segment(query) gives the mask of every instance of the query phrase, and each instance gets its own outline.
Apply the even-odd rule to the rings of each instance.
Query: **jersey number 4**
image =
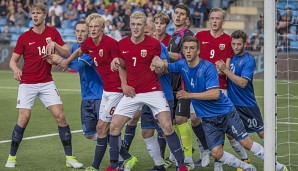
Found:
[[[36,47],[38,48],[39,54],[40,55],[44,54],[45,56],[46,52],[46,47],[45,46],[39,47],[41,46]]]

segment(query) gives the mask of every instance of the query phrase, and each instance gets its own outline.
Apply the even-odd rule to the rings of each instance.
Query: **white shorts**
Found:
[[[54,82],[52,81],[46,83],[28,84],[20,84],[18,90],[17,104],[16,107],[17,108],[31,109],[34,104],[35,98],[38,96],[41,101],[45,106],[46,108],[53,105],[62,104],[61,98],[57,89]]]
[[[115,114],[126,116],[132,118],[134,114],[141,106],[146,105],[150,107],[154,116],[161,112],[166,111],[170,111],[169,105],[162,91],[156,91],[152,92],[142,93],[136,94],[134,98],[124,96],[119,103],[114,113]]]
[[[222,93],[228,97],[227,90],[225,89],[220,89]]]
[[[100,108],[99,115],[99,119],[105,122],[111,122],[112,118],[112,116],[114,113],[115,109],[122,98],[123,97],[123,93],[115,92],[109,92],[103,91],[103,93]]]

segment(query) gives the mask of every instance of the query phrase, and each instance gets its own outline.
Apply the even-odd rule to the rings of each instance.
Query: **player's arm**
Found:
[[[152,61],[150,67],[152,71],[154,70],[156,74],[160,76],[161,75],[166,74],[164,73],[168,73],[168,64],[167,60],[162,60],[160,57],[156,56],[152,59]]]
[[[116,71],[120,69],[121,68],[125,69],[126,67],[125,61],[122,59],[117,57],[113,59],[111,63],[111,69],[112,71]]]
[[[66,70],[68,67],[71,61],[73,61],[73,60],[78,58],[79,57],[83,55],[83,53],[81,49],[82,48],[79,48],[76,50],[65,60],[60,61],[60,63],[56,63],[61,66],[59,67],[63,70]]]
[[[227,68],[225,63],[221,60],[222,61],[217,61],[216,63],[216,67],[222,72],[234,83],[242,88],[245,88],[248,82],[248,80],[242,77],[236,75]]]
[[[136,93],[135,94],[135,89],[127,84],[127,76],[126,69],[121,67],[119,67],[119,75],[121,82],[121,87],[123,92],[125,96],[130,97],[134,97]]]
[[[21,55],[18,54],[13,52],[12,56],[9,63],[9,66],[13,72],[14,76],[13,76],[15,80],[19,81],[21,80],[22,72],[17,65],[18,62],[21,56]]]
[[[70,56],[70,50],[66,44],[65,44],[62,46],[61,46],[57,43],[53,41],[51,41],[47,44],[46,49],[46,55],[49,55],[54,54],[55,51],[58,52],[59,55],[65,57]]]
[[[201,93],[190,93],[184,90],[181,90],[177,92],[176,97],[179,99],[189,99],[206,100],[217,100],[219,98],[220,94],[220,89],[218,88],[213,88]]]
[[[179,53],[172,52],[168,52],[169,54],[170,60],[174,62],[182,58],[181,54]]]

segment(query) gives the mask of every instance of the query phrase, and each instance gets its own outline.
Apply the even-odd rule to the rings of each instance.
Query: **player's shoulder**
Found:
[[[244,55],[247,60],[250,61],[255,61],[255,60],[254,56],[250,53],[246,51],[245,51]]]
[[[201,66],[206,68],[206,69],[211,67],[215,67],[214,64],[209,61],[204,59],[200,59]]]
[[[224,38],[231,41],[232,39],[232,38],[229,34],[225,33],[223,33],[222,36]]]
[[[118,41],[111,37],[107,35],[104,35],[104,37],[105,41],[113,43],[118,43]]]
[[[56,28],[52,26],[47,26],[46,24],[45,29],[46,31],[52,33],[59,33],[59,32]]]
[[[196,36],[199,35],[206,35],[210,34],[210,30],[200,30],[202,31],[198,31],[196,34]]]

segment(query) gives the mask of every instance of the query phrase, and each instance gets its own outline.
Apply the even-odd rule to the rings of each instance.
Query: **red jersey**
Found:
[[[22,75],[20,83],[29,84],[45,83],[53,80],[52,78],[51,71],[52,65],[46,61],[41,58],[46,54],[46,47],[49,41],[55,41],[58,45],[62,46],[66,43],[62,39],[58,31],[53,27],[45,26],[44,31],[40,34],[33,31],[33,28],[30,28],[29,31],[24,32],[19,38],[14,49],[14,53],[21,55],[23,55],[24,61],[24,65],[22,69]]]
[[[200,44],[200,50],[199,57],[203,59],[207,60],[215,64],[216,61],[223,60],[225,63],[227,58],[232,58],[233,54],[233,51],[231,45],[231,38],[228,34],[224,33],[219,37],[215,38],[211,35],[209,30],[204,30],[206,31],[201,31],[196,34],[195,37],[199,40]],[[220,88],[223,89],[227,90],[227,80],[225,75],[220,75],[219,78]]]
[[[160,56],[161,51],[161,47],[160,42],[156,39],[146,35],[143,41],[137,44],[133,43],[130,39],[130,36],[120,40],[119,45],[122,52],[123,60],[125,60],[126,64],[127,79],[128,85],[134,87],[136,93],[143,93],[155,91],[161,91],[161,88],[159,80],[155,72],[150,70],[150,65],[155,55]]]
[[[120,57],[121,59],[121,54],[119,48],[118,42],[110,37],[105,35],[103,35],[101,40],[98,45],[97,44],[96,46],[91,37],[87,38],[84,43],[80,47],[83,53],[90,54],[96,68],[96,69],[103,81],[103,87],[104,91],[111,92],[122,92],[121,85],[120,77],[119,76],[119,72],[114,71],[113,73],[111,69],[110,65],[112,61],[115,57]]]
[[[166,35],[163,40],[160,41],[163,43],[167,48],[169,43],[169,42],[171,38],[171,36],[170,35],[166,33]]]

